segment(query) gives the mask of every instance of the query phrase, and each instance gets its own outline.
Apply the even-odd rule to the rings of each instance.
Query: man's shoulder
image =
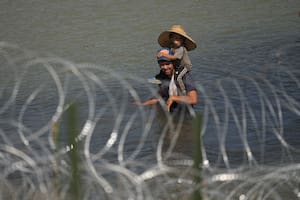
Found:
[[[193,80],[193,77],[190,71],[188,71],[184,74],[183,78]]]
[[[185,85],[186,86],[188,91],[195,90],[196,90],[195,82],[194,82],[191,72],[187,72],[183,77],[183,81]]]

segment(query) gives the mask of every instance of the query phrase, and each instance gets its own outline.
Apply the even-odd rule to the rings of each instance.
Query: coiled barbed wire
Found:
[[[125,76],[101,66],[85,63],[77,64],[57,57],[41,56],[12,44],[1,41],[0,45],[1,77],[0,100],[1,104],[0,111],[0,166],[2,170],[1,176],[0,195],[1,199],[93,199],[97,198],[106,199],[189,199],[195,191],[200,190],[204,199],[300,199],[299,181],[299,145],[297,133],[300,129],[296,125],[300,115],[299,96],[300,81],[298,69],[278,68],[274,77],[268,77],[258,72],[251,76],[235,74],[218,79],[213,86],[197,85],[200,102],[193,114],[200,113],[202,120],[200,132],[196,132],[192,127],[192,118],[183,114],[176,117],[167,112],[161,99],[161,108],[133,106],[132,101],[140,101],[146,97],[156,95],[156,88],[144,80],[129,75]],[[74,142],[69,142],[67,113],[74,104],[78,108]],[[194,169],[193,151],[201,155],[202,159],[201,172]],[[201,146],[195,149],[194,140],[195,133],[201,136]],[[288,52],[281,49],[275,55],[281,62],[284,58],[283,52]],[[72,162],[71,152],[78,154],[77,164]],[[76,177],[72,177],[77,166],[79,171]],[[201,182],[194,181],[197,176],[201,176]],[[74,178],[78,181],[73,188]]]

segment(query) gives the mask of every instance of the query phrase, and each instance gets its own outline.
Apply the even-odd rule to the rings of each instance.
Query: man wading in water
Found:
[[[178,83],[175,77],[175,73],[176,73],[174,64],[172,60],[166,57],[162,56],[157,58],[157,61],[162,73],[159,77],[155,77],[161,81],[160,88],[158,92],[159,96],[166,101],[167,110],[170,112],[173,112],[182,108],[187,106],[185,105],[190,105],[192,106],[198,103],[198,99],[197,92],[194,82],[191,77],[190,73],[186,73],[182,78],[185,88],[187,94],[183,94],[183,92],[178,89]],[[135,102],[136,105],[141,105],[145,106],[152,105],[159,103],[159,97],[154,97],[144,102]],[[172,55],[171,49],[166,48],[162,48],[158,53],[168,54]]]

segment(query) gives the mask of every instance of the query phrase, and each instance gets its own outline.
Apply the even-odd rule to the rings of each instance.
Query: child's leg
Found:
[[[181,93],[182,91],[183,95],[186,95],[186,89],[183,82],[183,79],[182,79],[184,75],[188,72],[188,69],[187,68],[183,68],[181,72],[178,74],[177,81],[181,90]]]

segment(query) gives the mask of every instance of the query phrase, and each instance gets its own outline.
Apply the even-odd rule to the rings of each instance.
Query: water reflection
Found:
[[[180,111],[182,112],[172,113],[171,118],[168,112],[159,107],[157,109],[156,128],[155,134],[159,136],[163,143],[162,146],[162,151],[164,159],[168,160],[169,157],[175,154],[179,155],[178,159],[185,157],[192,160],[194,149],[195,140],[194,142],[193,120],[193,116],[186,110]],[[174,156],[172,159],[176,159]]]

